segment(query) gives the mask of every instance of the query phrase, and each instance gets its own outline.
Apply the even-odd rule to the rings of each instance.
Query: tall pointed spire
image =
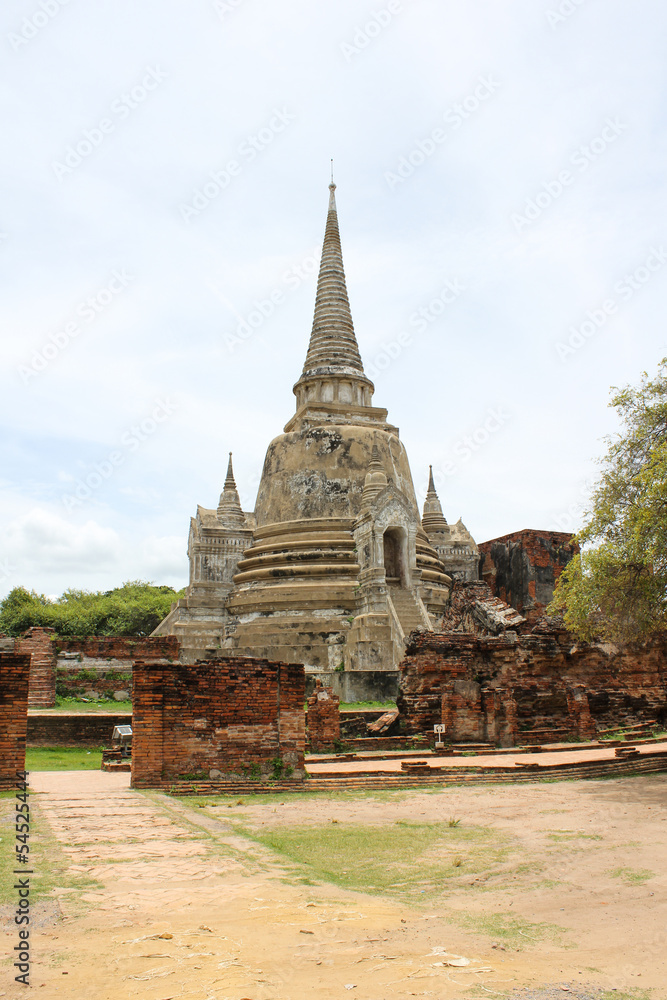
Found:
[[[303,376],[323,367],[350,368],[363,375],[363,367],[355,335],[346,286],[335,198],[336,185],[332,182],[329,186],[330,196],[317,290],[314,318],[309,347],[304,365]]]
[[[232,463],[232,454],[230,451],[226,478],[217,510],[217,519],[227,527],[246,527],[246,520],[241,505],[234,478]]]
[[[450,530],[443,513],[442,507],[435,488],[432,465],[429,465],[429,479],[428,488],[423,510],[422,525],[427,535],[435,533]]]

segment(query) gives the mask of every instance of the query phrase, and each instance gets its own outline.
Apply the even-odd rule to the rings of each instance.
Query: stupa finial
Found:
[[[233,472],[232,459],[232,453],[230,451],[226,477],[222,494],[220,496],[217,512],[217,519],[228,527],[246,527],[245,515],[242,510]]]
[[[312,331],[302,377],[329,369],[332,374],[348,373],[364,377],[363,367],[355,334],[346,285],[339,230],[335,194],[336,187],[332,175],[327,219],[320,266]]]
[[[437,532],[448,531],[449,527],[443,513],[442,507],[435,486],[432,465],[429,465],[429,478],[428,487],[423,510],[422,525],[427,535],[430,535]]]

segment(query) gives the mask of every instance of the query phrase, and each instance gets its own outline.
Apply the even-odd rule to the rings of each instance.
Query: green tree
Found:
[[[640,386],[613,390],[610,406],[616,409],[622,424],[621,433],[606,439],[608,452],[600,461],[602,472],[592,496],[585,526],[576,537],[583,551],[572,560],[561,574],[549,612],[563,614],[566,626],[576,635],[587,641],[597,638],[620,642],[641,641],[667,628],[667,361],[667,357],[659,363],[657,376],[652,379],[644,372]]]
[[[105,592],[67,591],[55,601],[21,587],[14,588],[0,604],[0,631],[13,636],[20,635],[32,626],[51,627],[60,636],[107,636],[111,635],[128,637],[149,635],[169,612],[172,602],[183,596],[183,591],[176,592],[170,587],[153,585],[143,581],[128,581],[118,588]]]

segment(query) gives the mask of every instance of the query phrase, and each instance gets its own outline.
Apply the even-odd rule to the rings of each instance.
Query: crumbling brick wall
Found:
[[[512,631],[496,635],[478,635],[463,633],[412,633],[400,668],[398,707],[407,730],[411,734],[430,732],[434,724],[448,720],[443,718],[443,695],[452,731],[461,739],[476,740],[484,730],[488,742],[530,742],[530,732],[542,733],[543,738],[591,737],[596,730],[654,720],[667,721],[667,639],[658,639],[639,647],[619,647],[608,644],[579,644],[556,620],[544,619],[528,633],[520,635]]]
[[[340,722],[339,697],[333,693],[333,687],[324,687],[318,677],[313,694],[307,700],[307,728],[311,750],[319,750],[332,747],[334,743],[340,739]]]
[[[16,773],[25,770],[25,759],[30,660],[28,655],[5,651],[0,653],[0,789],[10,789],[16,786]]]
[[[480,578],[489,585],[494,595],[535,621],[552,599],[556,582],[563,569],[578,550],[569,533],[528,530],[522,530],[480,544]]]
[[[55,706],[56,660],[53,640],[55,633],[52,628],[31,627],[23,636],[16,640],[16,652],[30,656],[29,707],[51,707]]]
[[[132,684],[131,673],[133,660],[178,659],[180,650],[178,638],[171,636],[137,638],[121,637],[55,637],[53,644],[57,656],[56,665],[56,677],[57,693],[66,696],[106,697],[112,699],[117,691],[127,691],[130,698]]]
[[[303,777],[305,734],[305,676],[303,666],[242,657],[199,660],[195,665],[137,660],[134,665],[132,787],[157,787],[187,777],[230,778],[245,776]]]
[[[179,655],[179,642],[177,637],[172,636],[140,637],[83,637],[79,636],[67,637],[59,636],[53,640],[57,654],[73,653],[82,654],[83,662],[87,659],[102,661],[112,660],[128,661],[151,658],[177,659]]]

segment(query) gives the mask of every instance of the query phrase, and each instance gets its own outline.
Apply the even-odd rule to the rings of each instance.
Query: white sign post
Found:
[[[436,738],[435,747],[436,750],[443,749],[445,745],[442,739],[442,737],[446,730],[446,726],[443,724],[437,724],[433,727]]]

